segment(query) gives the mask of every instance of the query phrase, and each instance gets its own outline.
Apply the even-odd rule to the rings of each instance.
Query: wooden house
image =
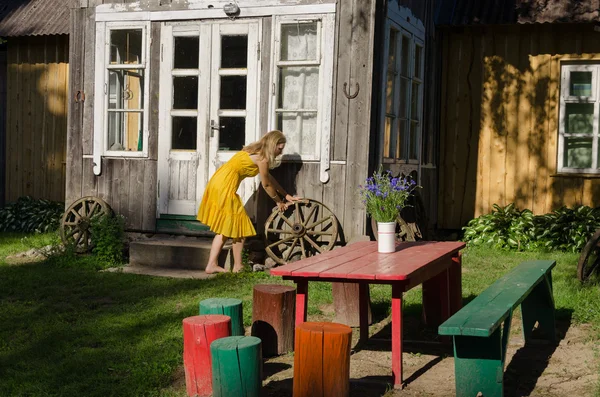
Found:
[[[61,201],[65,199],[65,173],[66,165],[68,66],[69,5],[62,0],[0,0],[0,170],[0,206],[23,196]]]
[[[273,172],[290,192],[325,203],[338,218],[346,240],[366,232],[366,214],[358,196],[358,187],[381,162],[396,173],[417,171],[428,202],[435,197],[435,120],[425,120],[422,109],[435,107],[435,96],[425,90],[427,78],[435,78],[436,73],[428,59],[436,54],[428,43],[433,34],[433,1],[321,0],[151,0],[125,1],[79,0],[72,3],[70,37],[70,97],[86,99],[70,100],[66,197],[67,205],[83,196],[96,196],[105,200],[116,212],[125,216],[129,231],[202,230],[194,220],[203,191],[211,174],[236,151],[271,129],[282,129],[288,138],[283,164]],[[239,189],[248,210],[260,230],[272,203],[264,198],[257,179],[249,179]]]
[[[440,41],[442,70],[441,76],[439,201],[437,223],[440,229],[458,229],[474,217],[491,212],[493,204],[506,205],[513,202],[521,209],[530,209],[536,214],[544,214],[563,206],[586,205],[594,207],[600,205],[599,119],[600,115],[600,4],[599,0],[581,1],[491,1],[471,2],[452,0],[439,3],[436,22]]]

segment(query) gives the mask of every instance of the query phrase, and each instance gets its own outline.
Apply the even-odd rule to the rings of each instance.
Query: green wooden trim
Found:
[[[488,337],[493,334],[503,321],[507,318],[514,308],[527,298],[537,285],[543,281],[545,287],[548,283],[546,276],[556,264],[556,261],[544,260],[523,262],[506,275],[499,279],[467,305],[440,326],[438,330],[440,335],[458,335]]]
[[[190,215],[180,215],[164,214],[160,214],[159,219],[164,220],[183,220],[196,221],[196,216]]]
[[[156,228],[157,232],[161,233],[184,234],[204,234],[202,235],[212,234],[209,227],[195,220],[191,221],[189,220],[167,219],[160,219],[160,218],[156,220]]]

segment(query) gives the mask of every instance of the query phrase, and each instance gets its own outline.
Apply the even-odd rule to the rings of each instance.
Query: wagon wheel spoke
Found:
[[[283,239],[279,241],[273,243],[267,246],[267,248],[271,248],[287,242],[291,241],[295,239],[295,237],[289,237],[284,239]]]
[[[304,241],[304,238],[302,238],[300,239],[300,243],[302,254],[302,258],[306,258],[307,257],[307,253],[306,248]]]
[[[307,231],[307,234],[313,236],[332,236],[335,234],[333,233],[326,232],[320,231]]]
[[[76,222],[72,222],[68,221],[63,223],[65,224],[63,225],[68,226],[76,226],[77,224]]]
[[[90,210],[89,211],[89,217],[92,218],[95,214],[96,209],[101,207],[99,207],[97,202],[94,202],[94,203]]]
[[[293,232],[291,230],[277,229],[270,228],[266,230],[267,232],[271,233],[288,234],[292,234]]]
[[[298,243],[298,238],[295,238],[292,243],[290,247],[288,248],[288,252],[286,258],[285,257],[285,262],[288,262],[292,254],[293,250],[293,249],[296,245],[297,241]]]
[[[310,208],[310,211],[308,216],[306,217],[304,222],[306,222],[310,220],[317,208],[317,206],[316,205],[312,205]]]
[[[70,213],[74,214],[76,220],[80,220],[81,218],[81,216],[73,207],[70,211]]]
[[[307,240],[319,253],[321,253],[323,252],[321,247],[317,244],[310,238],[306,235],[302,237]]]
[[[85,249],[85,251],[87,251],[89,246],[89,242],[88,241],[89,237],[89,233],[90,232],[86,231],[82,234],[84,234],[83,244]]]
[[[71,230],[67,235],[68,238],[73,237],[74,237],[75,233],[76,233],[80,230],[77,228],[75,228]]]
[[[293,223],[282,213],[278,214],[280,215],[281,219],[291,227],[293,227]]]
[[[78,246],[80,243],[83,236],[83,233],[79,232],[76,239],[75,240],[75,246]]]
[[[320,220],[319,220],[308,226],[305,227],[308,229],[312,229],[321,224],[327,221],[328,220],[330,220],[330,218],[324,218]]]

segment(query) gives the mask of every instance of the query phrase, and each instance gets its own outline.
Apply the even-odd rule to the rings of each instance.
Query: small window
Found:
[[[387,49],[387,62],[385,86],[385,114],[382,127],[383,145],[383,157],[385,162],[397,162],[418,164],[422,125],[423,82],[423,41],[395,24],[390,24]]]
[[[320,156],[319,149],[321,145],[321,124],[330,120],[331,96],[331,92],[324,92],[324,87],[329,87],[331,80],[332,57],[323,57],[322,50],[326,35],[330,35],[334,33],[325,31],[322,18],[307,19],[293,18],[280,18],[276,24],[275,43],[279,44],[275,47],[273,87],[274,128],[282,130],[287,137],[286,152],[306,160],[318,160]]]
[[[561,86],[559,132],[558,157],[558,172],[569,173],[600,173],[598,134],[599,108],[597,78],[600,71],[600,65],[588,64],[566,64],[561,66]]]

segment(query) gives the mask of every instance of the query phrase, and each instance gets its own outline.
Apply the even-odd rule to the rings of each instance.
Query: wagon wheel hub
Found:
[[[83,231],[87,231],[90,227],[90,220],[86,218],[82,218],[78,223],[77,225],[80,230]]]
[[[300,223],[294,223],[292,227],[292,232],[294,236],[294,237],[298,237],[298,238],[303,236],[306,234],[306,230],[304,225]]]

